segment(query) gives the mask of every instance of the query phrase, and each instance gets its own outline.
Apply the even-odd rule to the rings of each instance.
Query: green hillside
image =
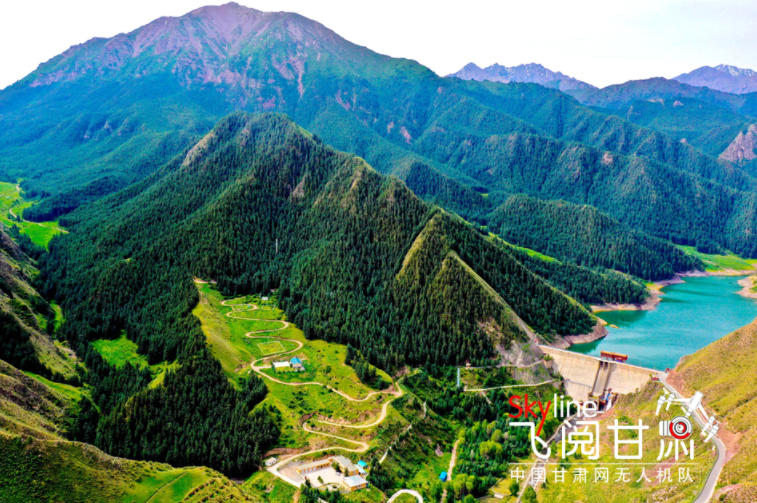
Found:
[[[757,411],[754,402],[754,381],[757,377],[753,363],[754,348],[757,344],[757,323],[754,322],[733,332],[691,355],[684,357],[668,380],[688,395],[700,390],[705,396],[704,402],[708,410],[713,410],[727,431],[720,435],[729,450],[728,460],[721,476],[720,484],[726,486],[737,485],[723,501],[747,501],[757,493],[757,459],[754,455],[757,444],[757,432],[753,426]]]
[[[77,402],[71,396],[81,396],[81,389],[49,382],[41,378],[29,377],[0,359],[0,380],[4,392],[0,398],[0,500],[9,503],[27,503],[33,501],[56,501],[69,503],[102,502],[144,503],[151,500],[169,503],[209,501],[240,502],[262,501],[253,490],[243,490],[217,472],[206,468],[186,468],[176,469],[164,464],[139,462],[111,457],[90,445],[64,440],[73,420],[79,412]]]
[[[383,56],[345,40],[318,23],[291,13],[265,13],[233,4],[199,9],[181,17],[157,21],[111,40],[94,39],[50,60],[24,79],[0,93],[0,152],[4,158],[0,178],[22,177],[31,197],[52,195],[26,211],[27,219],[50,220],[147,177],[207,133],[216,121],[233,110],[283,112],[336,148],[361,156],[377,170],[399,176],[418,196],[484,224],[492,204],[476,192],[490,193],[499,202],[514,193],[591,205],[633,228],[679,244],[708,246],[710,241],[742,255],[757,255],[753,240],[755,179],[742,171],[668,135],[589,109],[560,91],[531,84],[505,84],[442,78],[415,62]],[[143,48],[137,40],[170,40],[172,49],[166,52],[151,43]],[[739,96],[742,115],[750,95]],[[730,102],[732,95],[723,94],[721,102]],[[113,47],[132,48],[118,53]],[[200,75],[214,75],[208,82]]]
[[[201,142],[142,182],[63,217],[70,233],[54,241],[40,274],[44,292],[58,299],[67,316],[60,333],[83,359],[97,410],[85,414],[75,430],[112,455],[184,465],[206,465],[231,475],[249,475],[282,433],[288,436],[286,422],[269,408],[254,407],[267,398],[266,375],[238,373],[249,360],[263,356],[274,346],[250,348],[241,327],[228,328],[201,303],[194,278],[212,282],[224,296],[274,295],[282,311],[256,309],[246,332],[279,330],[285,321],[302,330],[306,338],[353,346],[375,367],[393,372],[407,365],[459,365],[496,356],[495,345],[505,348],[523,339],[524,322],[548,341],[555,334],[590,333],[598,320],[581,304],[592,301],[582,296],[589,291],[607,301],[632,302],[645,294],[642,285],[619,275],[609,282],[606,275],[575,266],[518,256],[508,245],[485,236],[459,218],[423,202],[395,178],[382,176],[359,158],[333,150],[283,116],[236,114],[223,119]],[[333,380],[336,354],[302,352],[318,365],[306,367],[306,379]],[[561,281],[580,294],[577,302],[555,287]],[[250,315],[231,304],[224,313],[241,320]],[[191,438],[202,435],[211,438],[196,446]],[[205,389],[199,400],[193,390]],[[85,436],[96,428],[97,438]],[[299,376],[280,376],[286,382]]]
[[[55,344],[51,337],[55,329],[56,315],[54,307],[41,297],[31,284],[38,273],[35,262],[30,259],[6,231],[6,227],[0,222],[0,358],[16,366],[21,369],[59,380],[76,378],[75,365],[63,348]]]
[[[543,201],[520,195],[510,197],[490,214],[487,229],[511,243],[534,250],[560,260],[590,267],[598,266],[625,272],[649,280],[659,280],[671,277],[675,272],[702,269],[704,265],[699,260],[683,252],[668,242],[634,230],[590,206],[578,206],[562,201]]]
[[[491,350],[471,317],[457,328],[416,330],[426,322],[426,316],[405,307],[425,296],[422,290],[386,287],[425,222],[438,212],[418,199],[398,181],[380,176],[361,160],[329,149],[282,117],[234,115],[226,119],[185,158],[167,165],[159,176],[64,219],[75,230],[51,254],[43,274],[46,285],[56,284],[63,306],[80,316],[67,318],[68,330],[80,340],[111,338],[121,335],[106,328],[122,326],[150,363],[157,363],[180,351],[184,340],[166,327],[187,323],[175,306],[197,303],[192,277],[214,279],[222,291],[238,294],[279,287],[279,300],[289,318],[309,336],[351,344],[383,369],[400,366],[413,347],[426,347],[431,354],[453,342],[449,337],[464,337],[469,339],[453,357],[456,362],[488,356]],[[537,287],[544,282],[463,223],[454,224],[451,216],[441,213],[434,218],[453,230],[453,242],[465,262],[501,294],[519,316],[543,333],[579,333],[590,330],[594,318],[581,307],[562,301],[559,293],[547,287],[525,304],[508,275],[516,275],[525,288],[531,282]],[[98,299],[84,305],[74,304],[65,293],[69,285],[81,291],[81,285],[100,285]],[[128,314],[131,299],[153,298],[150,311]],[[164,260],[161,251],[171,249],[174,266],[163,280]],[[105,252],[111,257],[89,269],[90,256]],[[539,303],[549,300],[555,311],[549,317],[540,314]],[[160,282],[170,280],[183,288],[163,289]],[[512,268],[487,271],[498,260]],[[440,267],[445,256],[434,256],[433,267]],[[386,330],[398,335],[388,339],[381,335]],[[141,281],[127,279],[139,270]],[[447,298],[445,307],[458,304]],[[154,324],[160,318],[163,328]]]
[[[638,100],[643,100],[692,98],[724,108],[749,117],[757,117],[757,93],[737,95],[711,89],[707,87],[689,85],[677,81],[658,77],[644,80],[636,80],[614,85],[601,89],[573,92],[582,103],[605,108],[619,108],[629,105]]]
[[[64,232],[55,222],[29,222],[24,219],[24,211],[32,207],[32,202],[26,201],[18,184],[0,182],[0,223],[10,227],[16,226],[20,233],[29,237],[34,244],[43,248],[47,248],[49,242],[54,236]]]
[[[607,113],[613,113],[635,124],[663,132],[672,137],[696,147],[708,154],[716,157],[723,153],[728,146],[740,132],[755,122],[755,119],[746,117],[714,104],[691,98],[680,97],[675,98],[652,100],[638,100],[625,107],[618,110],[607,109]]]

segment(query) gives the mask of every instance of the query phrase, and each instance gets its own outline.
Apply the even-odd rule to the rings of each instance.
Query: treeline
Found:
[[[280,433],[276,418],[265,409],[255,407],[266,397],[267,389],[263,380],[252,374],[238,391],[230,384],[217,361],[204,347],[186,355],[180,354],[178,370],[167,370],[162,385],[149,388],[152,377],[147,368],[137,368],[128,363],[119,368],[110,365],[85,341],[78,341],[87,365],[86,381],[91,387],[92,401],[85,397],[80,403],[80,411],[67,434],[70,439],[94,444],[114,456],[165,462],[179,466],[205,465],[232,476],[246,476],[260,466],[262,455],[276,444]]]
[[[44,336],[45,332],[51,334],[53,330],[55,314],[51,307],[31,286],[34,270],[34,263],[27,254],[37,251],[28,236],[19,234],[17,227],[8,228],[0,222],[0,358],[18,369],[33,372],[55,381],[66,382],[66,378],[47,368],[40,360],[31,339],[35,336]],[[70,383],[76,382],[76,378],[69,378]]]
[[[405,379],[405,383],[411,391],[427,403],[428,407],[441,416],[459,421],[464,427],[457,450],[456,474],[447,485],[454,498],[461,500],[469,496],[479,497],[485,494],[489,488],[506,475],[511,461],[531,455],[530,431],[525,427],[510,428],[510,413],[518,412],[508,403],[512,394],[522,394],[516,389],[498,389],[487,393],[488,400],[476,393],[466,393],[454,385],[455,368],[443,369],[437,368],[436,378],[431,372],[421,372]],[[511,379],[506,369],[492,369],[487,379],[488,384],[507,382]],[[546,386],[542,388],[529,388],[530,401],[550,398],[555,389]],[[560,420],[548,416],[544,424],[541,439],[549,438],[560,425]]]
[[[757,255],[757,242],[746,229],[754,226],[755,190],[757,180],[740,169],[736,169],[658,132],[643,129],[620,119],[591,111],[555,91],[544,92],[527,85],[488,86],[475,82],[465,82],[466,94],[475,98],[442,110],[413,135],[414,141],[402,147],[426,159],[429,166],[436,165],[456,179],[457,184],[429,182],[419,170],[406,170],[410,186],[420,194],[484,225],[487,221],[485,210],[491,203],[463,190],[458,183],[485,193],[523,194],[546,200],[565,200],[577,204],[592,206],[634,229],[679,244],[696,246],[702,250],[718,248],[749,256]],[[365,140],[355,152],[377,162],[382,160],[380,147]],[[493,109],[522,118],[537,129],[499,118]],[[497,127],[487,128],[481,120],[497,116]],[[522,97],[542,93],[531,101]]]
[[[253,409],[265,396],[267,389],[259,377],[252,375],[246,380],[242,391],[236,391],[229,383],[216,360],[208,358],[195,358],[185,362],[174,372],[168,372],[162,385],[138,392],[124,405],[116,408],[99,423],[96,444],[107,452],[120,457],[161,461],[177,466],[183,466],[199,464],[212,467],[229,475],[237,477],[247,476],[259,466],[263,454],[275,444],[279,436],[279,429],[266,409]]]
[[[114,337],[124,329],[151,363],[174,359],[188,339],[183,335],[193,327],[190,312],[198,300],[191,276],[214,279],[225,294],[236,295],[278,288],[280,303],[290,319],[304,330],[307,335],[354,346],[373,366],[388,369],[410,364],[458,364],[491,356],[492,344],[477,322],[495,318],[506,340],[517,336],[518,330],[506,314],[507,310],[484,285],[489,284],[515,312],[543,334],[590,332],[594,322],[592,316],[461,222],[424,204],[398,181],[381,177],[358,159],[334,151],[303,134],[292,123],[277,116],[251,116],[239,114],[223,120],[191,162],[179,170],[183,157],[166,166],[158,175],[63,218],[62,223],[76,231],[53,243],[42,272],[46,292],[66,303],[70,330],[86,340]],[[412,243],[432,218],[444,223],[430,233],[443,232],[443,252],[429,248],[416,265],[440,283],[428,284],[422,275],[395,278]],[[446,257],[455,249],[461,261]]]
[[[398,302],[418,311],[446,313],[442,319],[424,316],[429,331],[433,324],[459,324],[467,320],[471,323],[492,319],[499,325],[501,331],[513,339],[520,336],[521,332],[512,316],[508,314],[513,311],[535,330],[546,337],[556,333],[565,334],[590,332],[597,321],[587,311],[556,290],[513,257],[504,247],[486,239],[460,220],[438,212],[429,222],[417,240],[404,263],[393,293]],[[443,364],[441,359],[434,359],[436,363]],[[503,299],[507,306],[500,305]]]
[[[704,269],[701,260],[684,252],[668,242],[634,230],[590,206],[580,206],[561,201],[542,201],[523,195],[517,195],[509,198],[491,213],[488,220],[488,229],[510,243],[534,250],[562,261],[590,267],[599,267],[621,271],[643,279],[654,281],[671,278],[676,272]]]
[[[19,369],[30,371],[47,377],[51,377],[50,373],[45,366],[40,363],[33,345],[30,340],[30,334],[21,324],[15,315],[0,308],[0,359],[9,363]]]
[[[61,303],[67,315],[62,334],[91,367],[93,398],[100,411],[95,444],[113,454],[186,464],[204,464],[232,474],[247,471],[274,437],[272,420],[255,415],[262,436],[241,442],[238,432],[249,426],[245,415],[254,404],[235,392],[209,354],[198,320],[191,314],[199,299],[192,277],[216,281],[223,294],[240,295],[277,288],[280,305],[306,335],[353,346],[373,366],[389,370],[406,365],[458,365],[494,356],[494,340],[506,345],[522,336],[514,317],[515,313],[548,339],[552,334],[587,333],[597,321],[590,313],[522,264],[504,247],[490,241],[462,221],[421,201],[397,179],[382,177],[360,159],[331,149],[282,116],[235,114],[223,119],[203,141],[141,182],[67,215],[60,220],[72,232],[51,242],[50,253],[40,257],[42,292]],[[181,367],[159,387],[146,390],[144,372],[126,366],[115,370],[97,364],[88,342],[118,337],[124,330],[150,364],[177,360]],[[229,425],[229,433],[221,435],[199,417],[184,412],[179,398],[201,385],[213,391],[199,398],[202,412],[224,411],[217,423]],[[198,439],[213,437],[216,452],[235,453],[229,462],[197,446]],[[161,417],[175,420],[161,428],[153,423]],[[370,379],[370,365],[363,372]]]
[[[565,263],[536,256],[524,250],[513,247],[508,247],[512,255],[526,267],[546,280],[555,287],[587,306],[608,303],[636,304],[643,303],[649,294],[642,282],[626,275],[612,270],[593,269],[569,263]]]
[[[371,387],[381,390],[385,389],[391,384],[380,377],[376,367],[370,364],[364,356],[356,349],[352,345],[348,344],[346,354],[345,363],[353,368],[361,382]]]

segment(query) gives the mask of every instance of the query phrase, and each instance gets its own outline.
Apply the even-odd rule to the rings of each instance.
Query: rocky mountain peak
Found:
[[[473,63],[469,63],[457,72],[446,77],[455,77],[465,80],[490,81],[506,83],[514,82],[535,83],[548,87],[563,90],[595,89],[595,87],[559,72],[555,72],[537,63],[531,63],[508,67],[496,63],[483,69]]]
[[[729,74],[732,76],[738,76],[742,75],[749,76],[753,76],[757,75],[756,71],[749,69],[743,69],[735,66],[722,64],[715,67],[715,69]]]
[[[672,79],[680,82],[694,86],[701,87],[706,87],[714,90],[737,94],[744,94],[753,92],[757,92],[757,72],[750,69],[745,69],[730,65],[721,64],[715,67],[704,66],[691,72],[680,75]]]

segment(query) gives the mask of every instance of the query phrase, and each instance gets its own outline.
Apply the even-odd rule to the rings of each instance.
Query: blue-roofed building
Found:
[[[362,461],[358,461],[357,465],[362,468],[365,469],[368,467],[367,463],[361,460]]]
[[[303,363],[301,359],[297,357],[295,357],[290,360],[291,367],[295,370],[298,371],[305,371]]]
[[[447,479],[447,473],[446,471],[442,471],[439,477],[441,481],[446,481]]]

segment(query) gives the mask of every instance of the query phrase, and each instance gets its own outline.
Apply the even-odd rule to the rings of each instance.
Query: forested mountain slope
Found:
[[[636,231],[601,213],[591,206],[578,206],[562,201],[544,201],[517,194],[509,198],[490,215],[488,229],[509,242],[538,251],[551,257],[581,265],[619,270],[648,280],[659,280],[670,277],[676,272],[703,268],[701,261],[683,252],[668,242]]]
[[[461,83],[460,90],[488,107],[518,118],[537,128],[540,134],[570,142],[576,142],[621,154],[645,157],[735,188],[751,190],[755,187],[755,180],[726,163],[720,162],[685,143],[650,129],[638,127],[631,122],[620,119],[616,116],[600,113],[583,106],[563,93],[529,84],[512,84],[504,86],[491,83],[468,82]],[[503,129],[489,133],[502,133]]]
[[[332,149],[282,115],[236,113],[225,118],[199,142],[140,183],[79,209],[61,220],[70,232],[51,241],[49,254],[41,257],[41,282],[45,294],[59,301],[67,315],[60,336],[70,342],[84,361],[95,404],[74,428],[84,439],[95,430],[94,443],[109,454],[181,465],[203,464],[233,475],[250,473],[279,436],[276,420],[259,404],[267,392],[264,383],[254,374],[235,390],[206,346],[205,337],[192,311],[199,299],[192,278],[211,280],[227,295],[276,290],[285,315],[309,336],[354,346],[374,364],[389,370],[408,364],[457,365],[495,355],[495,343],[505,348],[526,338],[520,323],[525,322],[548,341],[556,334],[569,335],[590,332],[598,321],[586,308],[557,288],[564,288],[583,302],[639,302],[646,293],[642,285],[621,275],[611,279],[590,269],[553,263],[543,266],[480,233],[457,217],[422,201],[397,179],[379,174],[361,159]],[[152,364],[174,361],[178,369],[167,373],[161,386],[152,386],[147,368],[109,365],[92,347],[92,340],[115,339],[125,333]],[[196,389],[207,390],[198,398]]]
[[[80,340],[114,336],[123,328],[153,362],[172,359],[185,350],[186,309],[197,301],[192,276],[215,280],[229,294],[280,288],[279,298],[288,316],[309,335],[351,344],[385,369],[403,364],[408,355],[418,354],[407,363],[421,363],[438,352],[447,365],[491,354],[491,343],[479,334],[476,323],[492,317],[505,327],[504,313],[489,309],[469,316],[464,326],[417,329],[429,319],[449,317],[459,302],[448,295],[435,309],[420,314],[411,308],[426,292],[426,274],[417,275],[413,285],[393,286],[403,258],[428,220],[445,222],[447,242],[466,264],[487,280],[522,318],[544,334],[588,331],[595,321],[588,313],[551,288],[539,290],[544,283],[506,253],[451,216],[425,204],[396,179],[382,177],[359,158],[334,151],[282,116],[235,114],[225,119],[182,158],[178,158],[143,182],[70,215],[64,220],[72,233],[54,242],[42,273],[47,287],[71,313],[66,328]],[[519,283],[542,292],[531,299],[538,307],[518,307],[525,299],[499,285],[511,282],[510,274],[520,275]],[[428,273],[433,277],[447,255],[435,252]],[[484,268],[498,260],[502,268],[486,273]],[[547,304],[553,310],[547,318],[540,312]],[[510,340],[517,334],[504,331]]]
[[[216,495],[226,501],[238,503],[263,500],[256,495],[240,489],[219,473],[206,468],[191,468],[175,469],[167,465],[114,458],[89,445],[66,440],[72,421],[79,413],[79,407],[71,397],[81,390],[63,385],[50,385],[28,376],[0,359],[0,382],[3,392],[0,397],[0,500],[6,503],[25,503],[40,501],[52,501],[70,503],[144,502],[182,477],[182,482],[171,489],[177,502],[192,494],[196,498],[184,501],[201,501],[205,497]]]
[[[59,379],[68,379],[75,378],[76,374],[73,364],[53,342],[50,337],[55,324],[55,312],[48,302],[44,300],[32,286],[33,277],[37,272],[33,260],[27,256],[9,234],[10,230],[0,223],[0,358],[23,370],[31,371],[44,376]],[[32,246],[28,237],[20,235],[16,229],[15,235],[18,240],[25,239],[28,245]]]
[[[757,117],[757,93],[751,93],[738,95],[703,87],[699,87],[676,81],[663,78],[653,78],[649,79],[629,81],[625,83],[612,85],[601,89],[568,91],[586,105],[607,108],[620,108],[628,105],[637,100],[649,100],[679,98],[692,98],[724,108],[746,116]]]
[[[635,124],[662,132],[682,143],[687,143],[714,157],[720,157],[741,131],[746,131],[750,125],[756,123],[757,119],[744,116],[722,107],[693,98],[678,97],[678,98],[647,100],[637,100],[619,109],[606,109],[607,113],[613,113]]]
[[[179,18],[161,18],[133,32],[108,39],[95,39],[69,50],[43,65],[23,80],[0,93],[0,134],[2,159],[0,176],[24,178],[29,193],[56,193],[26,213],[28,218],[53,218],[147,176],[174,155],[201,138],[220,117],[233,110],[284,112],[337,148],[360,155],[382,172],[396,174],[417,194],[468,216],[486,213],[476,192],[524,192],[533,196],[593,205],[635,228],[686,244],[710,241],[744,254],[756,253],[752,237],[754,179],[727,162],[721,162],[673,138],[591,110],[558,91],[531,84],[505,84],[442,78],[415,62],[383,56],[350,43],[314,21],[290,13],[265,13],[230,4],[199,9]],[[604,174],[608,149],[615,163],[608,176]],[[643,216],[635,213],[640,206],[650,209]]]

